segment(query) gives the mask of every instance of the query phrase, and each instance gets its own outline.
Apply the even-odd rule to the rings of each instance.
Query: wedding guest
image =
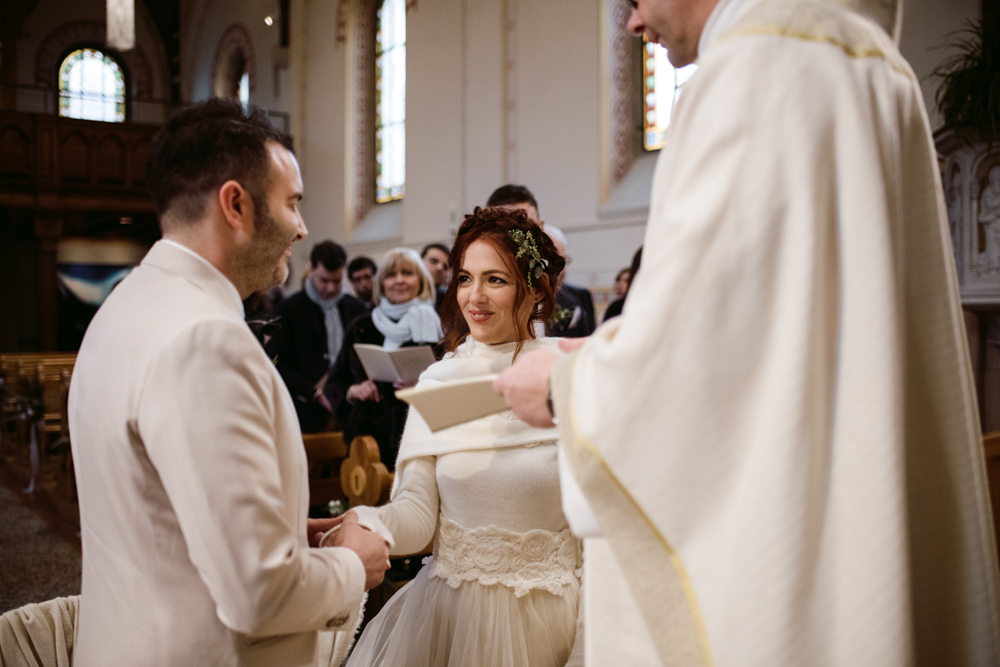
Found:
[[[374,261],[366,256],[357,256],[348,265],[347,273],[356,297],[369,309],[374,305],[374,279],[377,269]]]
[[[439,243],[432,243],[425,246],[421,252],[421,258],[425,264],[434,282],[435,290],[435,308],[440,314],[444,295],[449,281],[449,271],[448,258],[450,250],[447,246]]]
[[[642,246],[635,252],[630,268],[623,270],[625,273],[624,290],[622,294],[617,300],[610,304],[604,315],[605,322],[612,318],[620,315],[632,283],[640,268],[642,256]],[[615,289],[617,295],[619,286],[619,281],[616,280]],[[619,276],[623,275],[620,272]]]
[[[620,270],[616,275],[613,287],[613,293],[615,297],[615,300],[624,298],[628,288],[630,272],[629,267],[627,267]]]
[[[332,391],[328,383],[331,367],[338,357],[348,325],[356,318],[366,313],[367,309],[361,301],[341,290],[346,254],[342,246],[329,239],[315,245],[310,252],[310,270],[302,290],[282,301],[276,312],[279,327],[265,348],[273,359],[293,398],[303,433],[314,433],[332,429]]]
[[[581,338],[591,335],[596,327],[595,313],[592,296],[589,289],[565,283],[566,271],[565,267],[558,278],[557,309],[547,326],[547,334],[552,337]],[[566,237],[561,230],[548,224],[543,230],[548,234],[568,265],[570,261]]]
[[[580,592],[580,549],[561,510],[555,428],[535,428],[501,413],[432,433],[416,410],[410,412],[400,451],[391,502],[380,508],[360,507],[351,511],[395,541],[394,554],[413,553],[434,539],[434,555],[411,583],[394,596],[365,629],[348,663],[349,667],[435,667],[466,665],[502,667],[564,667],[576,639]],[[417,387],[426,387],[491,373],[510,366],[519,353],[537,349],[555,349],[556,340],[533,338],[533,323],[548,320],[555,305],[554,286],[563,261],[550,240],[523,212],[497,208],[476,209],[461,225],[450,259],[454,269],[443,311],[447,356],[424,372]]]
[[[331,395],[336,397],[335,410],[343,429],[345,441],[349,442],[359,435],[371,435],[378,443],[383,462],[392,472],[407,413],[407,404],[396,398],[393,384],[369,379],[353,346],[359,343],[379,345],[391,350],[416,345],[437,345],[442,336],[439,316],[433,307],[434,283],[419,255],[410,248],[395,248],[383,258],[375,283],[375,294],[378,304],[372,311],[355,319],[346,332],[343,348],[331,373]]]

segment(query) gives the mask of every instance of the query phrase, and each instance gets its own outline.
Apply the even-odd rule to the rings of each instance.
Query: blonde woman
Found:
[[[339,421],[343,425],[345,441],[349,442],[358,435],[371,435],[378,443],[383,463],[392,471],[407,414],[407,405],[395,397],[392,383],[375,382],[369,379],[354,349],[357,343],[380,345],[388,349],[420,345],[435,345],[442,339],[440,320],[434,308],[434,284],[418,252],[408,248],[396,248],[387,253],[376,276],[374,296],[378,304],[371,312],[356,319],[349,325],[340,354],[331,372],[333,394],[341,399],[335,410]]]

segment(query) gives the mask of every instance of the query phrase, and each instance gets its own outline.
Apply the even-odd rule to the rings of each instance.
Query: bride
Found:
[[[393,554],[417,553],[434,539],[433,553],[415,579],[397,593],[365,629],[347,666],[431,666],[562,667],[569,657],[575,640],[580,593],[580,543],[570,532],[561,508],[557,465],[556,430],[532,428],[506,411],[432,434],[418,413],[411,409],[400,448],[391,503],[379,508],[356,507],[360,521],[394,538]],[[533,323],[549,319],[554,307],[553,287],[564,263],[546,234],[521,212],[498,208],[478,209],[463,222],[449,260],[456,269],[443,304],[442,319],[448,355],[425,371],[417,386],[500,372],[522,351],[556,344],[556,339],[534,340]]]

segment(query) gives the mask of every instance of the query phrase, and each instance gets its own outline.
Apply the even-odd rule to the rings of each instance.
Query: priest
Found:
[[[494,384],[520,417],[539,427],[557,420],[562,439],[564,506],[576,532],[589,536],[584,550],[587,664],[698,665],[1000,665],[998,576],[975,396],[935,152],[918,81],[893,42],[901,22],[893,0],[636,0],[629,29],[665,46],[675,67],[697,61],[699,70],[683,89],[655,172],[642,269],[635,277],[623,315],[606,324],[575,352],[528,353]]]

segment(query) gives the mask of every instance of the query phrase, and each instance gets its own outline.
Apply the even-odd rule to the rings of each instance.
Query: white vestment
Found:
[[[308,502],[307,463],[294,407],[284,383],[243,320],[243,308],[235,287],[207,261],[175,243],[161,240],[113,292],[92,321],[81,346],[70,390],[69,415],[81,513],[83,575],[74,663],[77,667],[159,665],[314,665],[318,629],[354,630],[364,593],[365,571],[357,554],[345,548],[308,549],[306,537]]]
[[[623,581],[648,632],[645,664],[741,666],[1000,665],[997,568],[975,396],[936,157],[918,82],[891,39],[874,21],[830,3],[789,0],[721,0],[702,35],[697,72],[682,92],[655,175],[642,263],[621,316],[600,328],[583,349],[558,361],[551,380],[564,455],[610,550],[586,548],[585,583],[601,575],[600,553]],[[589,665],[621,664],[613,637],[630,617],[619,612],[595,623],[599,610],[586,609],[587,644]],[[585,512],[570,505],[566,513],[574,528]]]

